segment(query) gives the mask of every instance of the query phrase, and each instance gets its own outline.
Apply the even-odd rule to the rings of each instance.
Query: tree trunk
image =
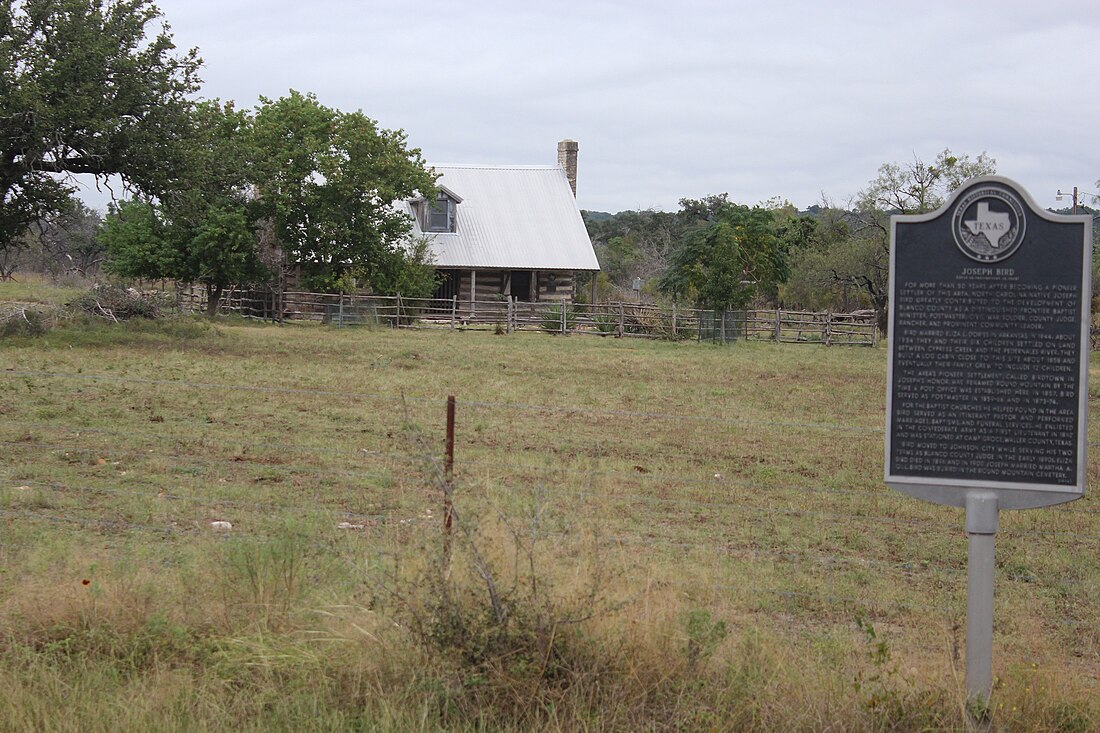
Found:
[[[886,337],[888,334],[889,314],[888,309],[888,300],[885,297],[881,298],[874,298],[872,302],[876,313],[876,319],[879,331],[882,337]]]
[[[206,314],[208,318],[212,318],[217,314],[220,301],[224,288],[220,285],[215,285],[208,283],[206,285],[207,303]]]

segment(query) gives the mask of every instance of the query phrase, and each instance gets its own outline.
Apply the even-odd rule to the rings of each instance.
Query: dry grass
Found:
[[[5,630],[0,682],[11,694],[0,710],[0,728],[14,730],[179,729],[550,730],[857,730],[965,728],[959,655],[965,606],[965,537],[961,513],[899,497],[881,486],[884,351],[756,344],[729,347],[566,337],[369,331],[186,322],[55,330],[44,338],[0,342],[0,425],[1,616]],[[1005,515],[999,540],[993,724],[1003,730],[1090,730],[1099,726],[1100,631],[1097,503],[1091,493],[1071,507]],[[407,429],[414,425],[438,456],[447,394],[459,398],[456,456],[457,499],[462,526],[449,572],[441,566],[440,493]],[[495,619],[475,548],[513,610],[506,625]],[[233,522],[228,534],[210,529],[213,519]]]

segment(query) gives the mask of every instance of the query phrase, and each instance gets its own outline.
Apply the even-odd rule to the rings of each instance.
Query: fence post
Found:
[[[509,295],[507,298],[507,315],[506,332],[511,335],[515,329],[514,323],[515,319],[516,302],[513,296]]]
[[[339,296],[338,315],[338,328],[344,328],[344,294],[340,292]]]
[[[444,537],[446,559],[450,558],[453,506],[454,439],[455,435],[455,414],[456,400],[452,394],[447,400],[446,425],[446,446],[444,492]]]
[[[782,309],[777,308],[776,312],[774,334],[775,342],[779,343],[781,339],[782,319]]]
[[[457,294],[452,297],[452,306],[451,311],[450,326],[451,330],[455,330],[456,326]]]
[[[396,295],[396,307],[395,328],[399,328],[401,324],[402,302],[401,296],[399,292]]]
[[[618,328],[618,332],[617,337],[621,338],[624,336],[625,328],[625,317],[623,303],[620,301],[618,304],[618,313],[619,317]]]
[[[726,318],[728,311],[727,309],[723,309],[721,316],[720,322],[721,334],[721,338],[720,343],[725,346],[726,342]]]
[[[673,341],[677,340],[677,307],[674,302],[672,313],[672,339]]]
[[[831,341],[832,337],[832,331],[831,327],[832,323],[832,313],[827,311],[825,315],[823,342],[827,347],[832,345]]]
[[[278,285],[278,290],[275,299],[275,303],[277,310],[277,321],[280,326],[284,325],[285,313],[285,294],[286,290],[285,271],[280,267],[280,275]]]
[[[560,331],[562,335],[566,335],[566,304],[563,300],[560,303]]]

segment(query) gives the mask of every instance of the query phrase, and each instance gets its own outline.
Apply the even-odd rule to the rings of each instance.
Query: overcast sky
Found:
[[[581,208],[609,211],[646,208],[676,210],[679,198],[726,192],[736,201],[752,204],[780,195],[803,209],[823,198],[842,204],[867,184],[883,161],[932,160],[944,147],[974,156],[984,151],[997,160],[998,172],[1019,182],[1044,206],[1057,206],[1054,192],[1078,186],[1094,194],[1100,173],[1100,98],[1095,83],[1100,53],[1100,3],[1095,0],[898,3],[866,0],[786,2],[623,1],[492,2],[289,0],[159,0],[179,47],[198,47],[205,62],[203,96],[234,100],[242,107],[295,90],[314,92],[326,106],[365,112],[386,128],[401,128],[430,163],[554,165],[557,140],[569,138],[579,141],[578,197]]]

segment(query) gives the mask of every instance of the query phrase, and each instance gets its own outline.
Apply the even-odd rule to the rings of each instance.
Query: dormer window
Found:
[[[434,201],[430,202],[424,201],[422,227],[425,232],[455,232],[456,207],[457,201],[444,191],[440,191]]]

